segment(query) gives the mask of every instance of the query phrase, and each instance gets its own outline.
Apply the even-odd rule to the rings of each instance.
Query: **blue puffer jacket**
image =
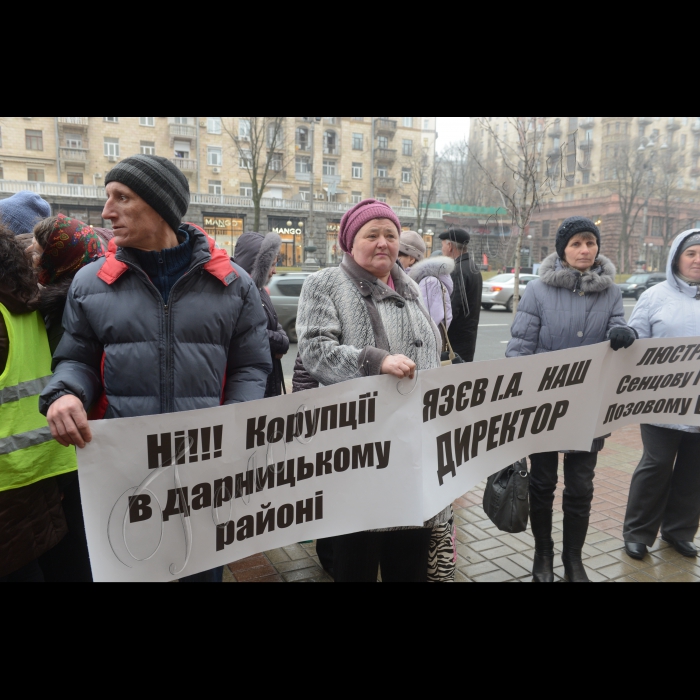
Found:
[[[679,338],[700,336],[700,291],[698,287],[692,286],[677,277],[674,268],[674,262],[682,242],[691,235],[700,233],[699,228],[682,233],[675,241],[668,259],[667,281],[651,288],[643,294],[635,309],[630,321],[630,325],[642,339],[655,338]],[[700,434],[700,427],[682,426],[678,425],[662,427]]]
[[[598,256],[599,266],[584,274],[563,265],[556,253],[545,260],[540,271],[541,279],[528,283],[512,328],[512,337],[507,350],[507,357],[526,356],[597,344],[605,341],[614,327],[626,325],[622,293],[615,283],[616,268],[606,257]]]
[[[195,242],[189,271],[173,286],[167,306],[130,249],[117,248],[112,241],[106,258],[79,271],[70,289],[63,322],[65,333],[54,357],[55,375],[41,396],[40,410],[45,414],[53,401],[68,393],[80,398],[87,410],[101,402],[104,418],[122,418],[180,412],[262,399],[271,367],[266,318],[257,289],[249,277],[196,226],[183,226]]]

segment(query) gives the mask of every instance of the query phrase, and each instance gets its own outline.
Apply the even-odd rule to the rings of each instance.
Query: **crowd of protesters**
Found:
[[[23,192],[0,203],[0,582],[90,582],[92,578],[74,450],[92,441],[89,420],[165,414],[277,397],[288,392],[281,361],[291,348],[267,290],[279,260],[281,240],[276,234],[245,233],[237,243],[234,260],[197,226],[183,222],[190,200],[188,180],[168,159],[141,155],[122,160],[106,177],[107,202],[103,214],[112,229],[100,229],[61,214],[52,216],[51,207],[35,194]],[[416,372],[474,360],[481,308],[482,275],[469,254],[470,233],[454,228],[441,235],[442,257],[430,257],[421,235],[404,230],[395,212],[381,201],[364,200],[345,214],[339,230],[340,264],[309,276],[302,289],[297,320],[298,349],[292,389],[294,393],[379,374],[414,380]],[[609,342],[615,351],[631,347],[638,338],[700,337],[700,229],[679,235],[669,257],[668,281],[645,293],[627,324],[613,264],[602,253],[601,233],[592,221],[577,216],[564,222],[556,235],[556,252],[543,262],[539,279],[528,285],[514,322],[507,357],[532,355]],[[693,543],[700,524],[700,472],[697,468],[700,428],[642,425],[645,454],[633,480],[624,534],[627,554],[642,560],[659,535],[686,557],[698,557]],[[449,507],[421,527],[356,533],[317,542],[318,557],[338,582],[375,582],[380,572],[383,582],[453,582],[456,562],[454,515]],[[599,437],[588,452],[565,452],[563,562],[569,582],[589,582],[581,556],[589,526],[597,460],[607,436]],[[531,454],[531,523],[536,546],[532,577],[539,583],[554,582],[553,502],[559,475],[559,453]],[[223,568],[193,576],[181,582],[222,582]]]

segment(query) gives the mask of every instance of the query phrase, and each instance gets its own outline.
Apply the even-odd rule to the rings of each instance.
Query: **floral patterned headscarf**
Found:
[[[73,275],[85,266],[106,255],[106,250],[102,240],[94,231],[92,227],[76,219],[72,219],[60,214],[53,231],[49,237],[48,242],[40,261],[40,268],[39,281],[44,286],[54,284],[67,275]]]

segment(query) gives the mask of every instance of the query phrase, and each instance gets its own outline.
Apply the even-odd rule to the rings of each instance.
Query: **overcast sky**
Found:
[[[437,129],[439,137],[438,146],[438,150],[442,150],[451,143],[468,138],[469,130],[469,117],[437,117]]]

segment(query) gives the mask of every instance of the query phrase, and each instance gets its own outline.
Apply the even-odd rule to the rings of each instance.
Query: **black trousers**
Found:
[[[93,581],[84,521],[78,475],[75,473],[57,478],[60,491],[64,494],[62,504],[69,532],[63,540],[54,548],[38,559],[47,583],[92,583]]]
[[[644,446],[643,458],[633,477],[624,529],[624,537],[626,542],[653,546],[660,531],[666,537],[679,542],[692,542],[696,538],[700,523],[700,434],[646,425],[642,425],[641,429]]]
[[[377,583],[380,565],[383,583],[427,583],[429,548],[432,529],[422,528],[415,530],[407,530],[387,532],[363,532],[334,538],[334,577],[336,583]]]
[[[0,583],[43,583],[45,582],[43,574],[37,559],[21,569],[6,577],[0,578]]]
[[[563,500],[563,509],[565,514],[583,518],[589,518],[594,494],[594,479],[599,453],[572,453],[565,455],[564,463],[565,479],[565,488]],[[530,495],[532,511],[552,511],[558,480],[559,452],[535,454],[531,456]]]
[[[324,570],[332,576],[334,573],[334,546],[335,538],[326,538],[324,539],[319,539],[316,545],[317,555]]]

